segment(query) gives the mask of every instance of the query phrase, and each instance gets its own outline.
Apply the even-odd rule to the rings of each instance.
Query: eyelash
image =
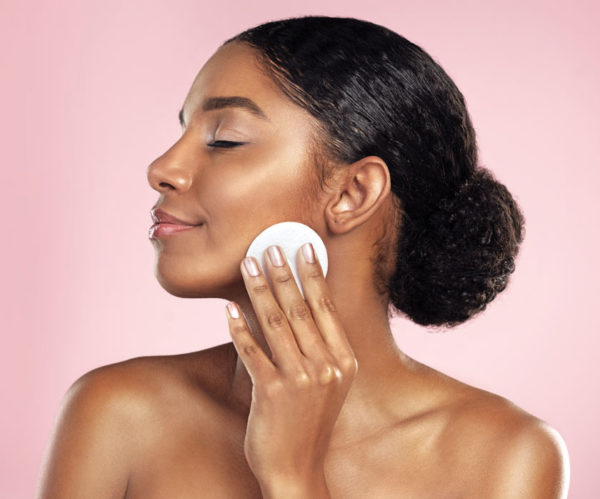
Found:
[[[231,148],[244,144],[243,142],[237,142],[221,140],[219,140],[209,144],[208,145],[208,146],[213,147],[227,148]],[[218,144],[229,144],[227,145],[216,145]]]

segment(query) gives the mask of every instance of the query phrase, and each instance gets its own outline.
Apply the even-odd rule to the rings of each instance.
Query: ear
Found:
[[[346,167],[341,175],[342,179],[327,204],[325,210],[326,221],[329,228],[333,233],[341,234],[349,231],[367,221],[382,205],[391,191],[391,182],[388,167],[382,159],[376,156],[368,156]]]

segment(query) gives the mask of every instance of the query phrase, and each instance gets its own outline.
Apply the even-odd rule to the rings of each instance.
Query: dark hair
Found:
[[[306,16],[269,22],[247,30],[224,42],[244,42],[255,48],[261,66],[290,99],[316,117],[324,139],[319,140],[320,157],[347,165],[369,155],[379,156],[389,168],[394,210],[388,228],[375,242],[374,263],[376,288],[388,303],[388,318],[402,312],[417,324],[452,327],[467,320],[480,311],[507,285],[524,232],[524,218],[516,202],[503,184],[497,181],[490,171],[478,165],[476,137],[462,94],[447,74],[423,49],[385,27],[352,18]],[[321,188],[333,171],[328,161],[317,161]]]

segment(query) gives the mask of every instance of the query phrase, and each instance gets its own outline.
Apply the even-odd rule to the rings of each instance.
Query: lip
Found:
[[[171,235],[176,233],[200,227],[204,224],[202,222],[195,224],[178,218],[168,213],[161,209],[150,210],[152,219],[155,223],[149,228],[149,238],[154,239],[158,237]]]
[[[159,209],[150,210],[151,216],[155,224],[165,223],[170,224],[181,226],[197,226],[202,224],[202,222],[196,223],[187,221],[176,217],[159,208]]]
[[[178,225],[166,223],[159,223],[151,226],[149,230],[149,239],[155,239],[159,237],[172,235],[176,233],[200,228],[203,225]]]

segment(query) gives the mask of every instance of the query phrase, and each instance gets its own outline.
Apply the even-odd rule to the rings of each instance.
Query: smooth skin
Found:
[[[372,242],[389,218],[392,207],[388,166],[376,155],[342,167],[322,192],[315,190],[310,146],[320,131],[311,115],[291,102],[257,65],[253,48],[234,42],[218,49],[196,76],[183,105],[184,129],[178,141],[147,168],[148,183],[161,195],[155,207],[202,226],[152,241],[156,255],[155,275],[165,290],[177,297],[223,298],[239,304],[248,331],[246,335],[225,315],[234,341],[189,354],[137,358],[95,369],[80,377],[66,393],[44,463],[37,498],[228,498],[290,497],[293,482],[296,496],[344,498],[565,498],[569,481],[568,452],[557,430],[500,396],[460,382],[407,356],[396,346],[387,317],[387,306],[375,291],[370,258]],[[298,318],[294,288],[286,277],[289,267],[262,269],[275,275],[273,292],[252,284],[240,265],[251,242],[266,227],[282,221],[296,221],[311,226],[327,244],[329,266],[326,278],[308,279],[307,302],[315,325]],[[289,403],[280,409],[255,393],[251,373],[257,378],[258,357],[282,370],[294,366],[289,356],[277,355],[277,345],[287,341],[297,366],[299,357],[290,339],[307,336],[317,340],[315,326],[322,338],[346,338],[350,349],[332,350],[321,345],[318,351],[341,369],[343,380],[332,399],[316,396],[311,418],[302,416],[310,396],[302,399],[302,411],[294,414]],[[203,101],[216,96],[242,96],[251,99],[263,110],[265,118],[240,107],[202,110]],[[292,477],[283,493],[278,485],[294,460],[299,458],[302,477]],[[249,437],[263,434],[273,421],[278,435],[263,445]],[[299,387],[283,382],[275,396],[289,401]],[[358,365],[354,375],[342,370],[342,359],[348,359],[351,350]],[[312,455],[325,483],[310,482],[320,473],[304,472]],[[253,355],[239,355],[241,345],[255,338]],[[329,311],[313,305],[329,295]],[[274,459],[278,461],[272,477],[265,476]],[[230,148],[217,140],[242,143]],[[199,319],[198,335],[206,334]],[[303,490],[307,483],[321,490]],[[266,411],[257,412],[259,400]],[[294,427],[285,423],[294,416]]]
[[[274,282],[273,295],[256,259],[250,257],[243,262],[242,271],[249,295],[272,353],[271,360],[262,350],[252,335],[238,308],[237,317],[229,316],[229,327],[237,353],[246,366],[254,387],[244,446],[246,458],[253,473],[261,485],[264,497],[294,497],[285,491],[296,489],[296,497],[317,498],[331,497],[328,492],[325,475],[325,460],[333,427],[358,369],[358,365],[318,262],[311,246],[308,254],[313,256],[307,261],[298,254],[298,272],[306,293],[306,302],[302,297],[283,253],[277,246],[268,249],[268,271]],[[271,258],[271,251],[276,252],[280,257]]]

